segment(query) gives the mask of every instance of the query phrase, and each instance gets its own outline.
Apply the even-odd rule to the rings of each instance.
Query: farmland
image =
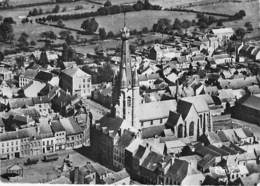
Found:
[[[253,25],[255,27],[257,26],[260,20],[259,19],[260,15],[259,14],[259,2],[257,0],[250,2],[246,1],[240,2],[229,2],[214,4],[209,5],[205,6],[201,6],[191,7],[191,9],[200,11],[204,11],[206,10],[210,12],[222,13],[233,14],[239,11],[240,10],[245,10],[246,14],[246,15],[243,19],[243,20],[231,22],[228,22],[223,25],[227,26],[231,26],[235,28],[238,27],[244,26],[244,23],[248,21],[250,21]]]
[[[179,18],[181,20],[185,19],[189,19],[190,20],[195,19],[196,15],[193,13],[170,12],[168,11],[154,11],[148,10],[150,11],[131,12],[126,14],[126,21],[127,25],[131,30],[136,29],[136,30],[140,30],[145,27],[151,29],[154,23],[155,23],[161,18],[166,18],[171,19],[173,22],[175,18]],[[124,20],[124,18],[123,14],[115,14],[117,15],[100,16],[96,17],[96,21],[98,22],[99,26],[105,28],[106,31],[113,31],[114,33],[118,33],[121,28],[122,28]],[[81,29],[80,28],[81,24],[85,19],[76,19],[78,20],[74,20],[64,21],[64,22],[68,27]]]

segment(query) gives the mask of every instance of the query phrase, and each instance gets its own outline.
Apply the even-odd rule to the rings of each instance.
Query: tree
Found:
[[[16,23],[13,19],[12,17],[5,17],[3,21],[3,23],[11,24],[15,24]]]
[[[137,11],[143,10],[144,9],[144,5],[143,2],[142,2],[139,0],[138,0],[136,4],[133,5],[133,8]]]
[[[65,25],[61,19],[59,19],[57,23],[57,26],[61,27],[65,27]]]
[[[107,35],[105,29],[104,28],[100,28],[99,31],[99,36],[101,40],[102,40],[106,39]]]
[[[107,38],[113,38],[114,37],[114,33],[111,31],[109,31],[107,35]]]
[[[58,13],[60,9],[60,7],[61,6],[57,5],[53,8],[52,13]]]
[[[27,33],[23,32],[22,32],[18,40],[19,44],[20,47],[23,48],[27,48],[29,44],[27,40],[29,36]]]
[[[187,29],[191,26],[191,22],[188,20],[184,20],[181,25],[183,29],[184,28],[185,29],[185,33],[187,33]]]
[[[107,63],[102,66],[104,67],[99,68],[98,71],[98,78],[97,78],[100,83],[103,82],[111,82],[113,78],[114,74],[114,72],[110,64],[108,63]]]
[[[76,55],[75,51],[66,43],[64,43],[63,46],[62,55],[61,57],[63,61],[73,61],[74,58],[75,60],[75,55]]]
[[[136,50],[137,46],[136,48],[136,45],[130,44],[129,48],[130,52],[130,53],[134,54]]]
[[[219,27],[223,26],[223,22],[220,20],[219,21],[218,19],[217,24],[216,26],[220,26]]]
[[[14,38],[13,28],[11,24],[3,22],[3,23],[0,24],[0,41],[7,42],[9,41],[10,43]]]
[[[242,41],[245,35],[245,33],[246,33],[244,28],[238,28],[235,32],[235,33],[237,40],[238,40]]]
[[[166,29],[171,27],[170,23],[172,22],[168,19],[166,18],[162,18],[158,20],[157,24],[154,24],[153,26],[153,30],[156,32],[164,33]]]
[[[244,26],[248,29],[246,30],[250,32],[253,31],[253,26],[251,22],[246,22]]]
[[[144,9],[148,10],[151,9],[151,5],[149,1],[150,0],[145,0],[144,3]]]
[[[111,1],[107,0],[104,4],[104,7],[111,7],[112,5]]]
[[[95,32],[96,32],[96,31],[98,27],[98,23],[96,22],[95,18],[90,18],[92,19],[88,19],[83,22],[81,26],[81,28],[85,30],[87,32],[85,33],[92,34]]]
[[[173,29],[179,30],[180,28],[181,30],[181,21],[177,18],[175,18],[175,20],[173,24]]]
[[[71,36],[71,32],[68,30],[63,30],[61,31],[60,31],[59,35],[61,39],[66,39],[70,34]]]
[[[149,31],[150,30],[146,27],[145,26],[142,30],[142,33],[148,33]]]

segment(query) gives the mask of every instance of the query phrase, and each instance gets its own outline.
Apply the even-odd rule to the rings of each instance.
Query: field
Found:
[[[239,27],[244,26],[245,22],[250,21],[253,25],[254,29],[255,28],[259,26],[260,19],[260,15],[259,4],[258,0],[255,0],[251,2],[248,2],[244,0],[244,1],[240,3],[230,2],[221,3],[204,6],[192,7],[190,8],[192,9],[200,11],[204,11],[206,10],[210,12],[225,13],[229,14],[233,14],[239,11],[240,10],[245,10],[246,14],[246,15],[242,20],[231,22],[227,22],[223,24],[226,26],[230,26],[235,28]]]
[[[126,14],[126,24],[132,31],[133,29],[140,30],[145,27],[151,29],[154,23],[155,23],[161,18],[167,18],[172,20],[172,22],[173,22],[175,18],[179,18],[180,20],[187,19],[192,20],[193,18],[194,20],[196,15],[193,13],[182,13],[178,12],[160,11],[152,11],[148,10],[150,11],[131,12]],[[95,18],[99,25],[99,27],[104,27],[107,32],[109,31],[113,31],[114,33],[118,33],[123,26],[124,22],[124,18],[123,14],[116,14],[118,15],[100,16],[99,16]],[[76,20],[72,20],[64,21],[67,27],[76,28],[80,29],[80,27],[82,23],[85,19],[78,19]]]

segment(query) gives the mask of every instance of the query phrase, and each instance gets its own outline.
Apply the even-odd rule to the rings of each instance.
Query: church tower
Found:
[[[137,70],[132,71],[131,59],[129,47],[129,42],[128,40],[130,36],[130,32],[128,28],[124,26],[121,30],[121,38],[122,42],[121,49],[121,60],[119,73],[114,78],[113,84],[112,103],[113,105],[111,111],[112,115],[120,117],[125,120],[129,128],[138,128],[139,123],[138,116],[138,106],[140,103],[139,84]]]

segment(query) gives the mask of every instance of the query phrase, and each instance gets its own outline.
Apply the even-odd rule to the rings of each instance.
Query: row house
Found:
[[[62,125],[59,120],[55,120],[51,122],[51,128],[55,138],[55,151],[65,150],[63,149],[65,149],[66,139],[66,131]]]
[[[70,117],[68,118],[62,118],[61,117],[60,122],[62,126],[66,131],[66,149],[73,149],[82,147],[83,138],[83,132],[82,128],[78,125],[74,119],[75,118]]]

